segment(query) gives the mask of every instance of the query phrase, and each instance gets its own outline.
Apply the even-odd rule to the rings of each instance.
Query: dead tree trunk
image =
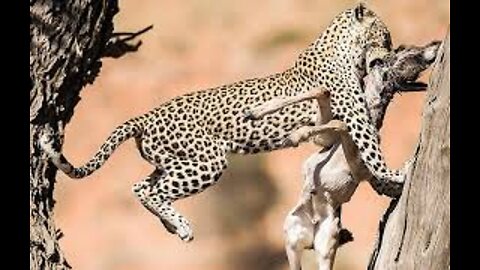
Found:
[[[93,82],[101,67],[100,59],[105,56],[118,57],[127,52],[137,50],[141,42],[131,46],[125,42],[140,34],[120,34],[129,36],[122,40],[113,34],[113,17],[118,11],[118,4],[116,0],[96,1],[92,0],[55,1],[51,0],[30,0],[30,86],[30,224],[30,269],[70,269],[57,242],[62,234],[53,221],[53,211],[54,203],[53,194],[56,170],[54,166],[49,166],[46,157],[37,144],[38,136],[48,131],[54,138],[60,148],[63,143],[64,128],[73,114],[75,105],[80,101],[79,94],[84,85]]]
[[[450,36],[449,30],[438,54],[437,59],[432,72],[424,108],[421,133],[416,153],[416,158],[410,171],[401,198],[397,201],[393,201],[380,224],[378,240],[368,268],[376,270],[391,269],[450,269]]]

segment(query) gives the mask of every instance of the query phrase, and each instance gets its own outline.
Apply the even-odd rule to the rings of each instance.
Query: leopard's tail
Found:
[[[117,147],[127,140],[133,137],[137,137],[141,135],[143,130],[143,121],[139,118],[133,118],[118,126],[110,135],[92,158],[88,162],[81,166],[76,168],[67,160],[61,152],[57,151],[53,145],[53,140],[45,135],[40,137],[39,140],[40,145],[49,156],[53,164],[60,170],[72,178],[82,178],[91,174],[101,167],[113,153]]]

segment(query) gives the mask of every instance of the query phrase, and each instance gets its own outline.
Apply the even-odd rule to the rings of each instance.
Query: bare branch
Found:
[[[107,57],[118,58],[130,52],[134,52],[138,50],[138,49],[142,44],[141,40],[133,44],[129,43],[129,41],[135,38],[140,35],[141,35],[150,30],[153,29],[153,25],[150,25],[136,32],[121,32],[113,33],[105,48],[103,52],[103,57]]]

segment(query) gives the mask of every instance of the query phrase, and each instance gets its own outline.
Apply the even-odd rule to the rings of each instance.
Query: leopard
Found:
[[[46,131],[38,140],[41,147],[53,165],[71,178],[80,179],[90,175],[101,167],[119,146],[127,140],[133,137],[142,158],[155,167],[150,174],[133,185],[132,191],[143,206],[160,220],[166,230],[186,242],[193,241],[193,231],[188,220],[172,206],[173,202],[199,193],[218,182],[228,164],[227,154],[254,154],[287,148],[285,141],[293,130],[306,125],[315,125],[321,117],[317,102],[308,101],[290,106],[257,120],[247,118],[249,110],[276,97],[297,95],[322,86],[329,91],[332,114],[327,117],[344,121],[352,138],[361,151],[361,158],[377,178],[396,183],[401,174],[387,168],[379,147],[377,131],[369,118],[361,85],[361,79],[368,70],[369,64],[381,58],[391,50],[391,39],[389,30],[382,20],[361,1],[336,15],[323,32],[305,50],[300,53],[292,66],[274,74],[240,81],[206,89],[194,91],[171,99],[145,113],[132,118],[115,128],[91,159],[79,167],[74,167],[62,153],[56,136]]]

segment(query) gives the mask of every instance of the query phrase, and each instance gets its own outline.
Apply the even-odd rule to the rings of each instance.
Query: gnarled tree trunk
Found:
[[[393,201],[380,224],[379,238],[370,262],[368,269],[380,270],[389,269],[430,269],[435,270],[450,269],[450,36],[449,31],[439,52],[432,72],[423,113],[422,128],[416,158],[410,171],[401,198],[397,201]]]
[[[100,59],[104,56],[117,57],[129,51],[135,51],[141,43],[132,46],[112,36],[113,28],[113,17],[118,11],[118,4],[116,0],[80,0],[64,1],[42,0],[30,0],[30,79],[31,83],[30,94],[30,269],[71,269],[57,243],[62,234],[56,227],[53,221],[53,209],[55,201],[53,197],[56,169],[48,164],[46,157],[37,144],[37,140],[42,133],[47,132],[54,137],[60,148],[63,141],[64,129],[73,114],[74,108],[80,99],[78,94],[85,84],[93,82],[101,67]]]

